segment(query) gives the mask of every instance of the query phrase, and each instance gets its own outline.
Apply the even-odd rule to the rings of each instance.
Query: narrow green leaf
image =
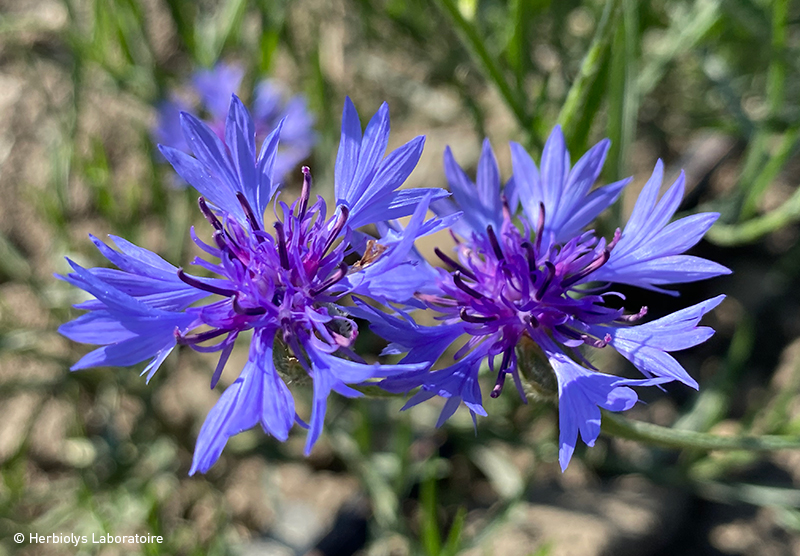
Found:
[[[607,0],[601,16],[591,45],[583,61],[578,75],[570,88],[557,120],[563,129],[567,138],[571,137],[578,122],[589,101],[588,94],[594,82],[600,74],[614,34],[614,28],[610,23],[616,14],[619,4],[619,0]]]
[[[622,0],[622,25],[618,28],[614,38],[614,46],[612,50],[609,82],[609,97],[607,135],[612,141],[605,169],[609,181],[617,180],[627,175],[627,155],[628,149],[635,139],[638,108],[638,94],[635,83],[638,63],[637,47],[639,39],[637,4],[632,0]]]
[[[421,519],[421,539],[425,553],[429,556],[439,556],[441,548],[441,540],[438,523],[437,512],[436,474],[431,472],[422,481],[420,487]]]
[[[198,61],[204,66],[212,66],[219,58],[223,48],[235,31],[239,28],[245,12],[247,0],[227,0],[214,15],[198,23],[195,28]]]
[[[772,117],[777,117],[782,111],[785,93],[786,65],[783,53],[787,46],[787,29],[789,0],[772,0],[772,58],[769,66],[767,78],[767,100]]]
[[[648,57],[647,62],[642,68],[637,80],[637,86],[640,98],[646,96],[662,79],[669,64],[679,56],[693,49],[702,39],[708,35],[720,19],[720,0],[696,0],[688,11],[678,9],[682,6],[677,4],[673,6],[675,14],[668,28],[657,44],[652,55]]]
[[[522,127],[527,130],[530,128],[530,119],[526,109],[524,100],[517,95],[509,84],[502,69],[499,65],[496,56],[490,53],[488,47],[478,31],[463,15],[453,0],[436,0],[436,4],[452,21],[459,36],[466,47],[477,57],[479,65],[494,84]]]
[[[759,217],[755,217],[738,224],[717,224],[709,230],[705,238],[718,245],[738,245],[757,241],[765,235],[793,222],[800,220],[800,190],[798,190],[784,203],[772,211]],[[750,182],[750,186],[746,191],[746,199],[743,206],[742,215],[754,213],[760,198],[800,145],[800,127],[786,132],[772,157],[765,162],[756,177]],[[750,158],[748,157],[741,181],[746,181]],[[754,146],[752,157],[756,158],[758,147]],[[758,159],[763,160],[763,156],[759,154]]]
[[[441,556],[455,556],[461,547],[461,539],[466,518],[467,512],[466,508],[461,505],[457,511],[450,529],[444,546],[440,552]]]

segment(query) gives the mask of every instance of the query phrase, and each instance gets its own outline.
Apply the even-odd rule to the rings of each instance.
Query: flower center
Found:
[[[520,337],[548,333],[562,344],[573,347],[585,344],[603,348],[609,339],[590,336],[586,323],[598,324],[622,319],[628,322],[639,319],[645,313],[624,317],[623,310],[606,307],[604,297],[608,292],[598,295],[598,291],[585,288],[583,284],[591,279],[591,274],[604,265],[620,238],[619,229],[608,244],[590,231],[561,244],[544,241],[544,209],[541,205],[538,225],[533,241],[528,240],[530,227],[523,219],[525,235],[514,225],[507,211],[499,234],[489,225],[485,235],[473,234],[470,242],[457,240],[457,258],[451,258],[437,248],[436,255],[453,270],[440,280],[443,296],[419,296],[442,315],[441,320],[466,323],[465,330],[472,337],[456,355],[458,359],[482,342],[490,342],[489,356],[502,354],[497,384],[491,396],[499,395],[505,376],[515,365],[514,349]]]
[[[349,213],[345,206],[340,206],[337,214],[326,220],[324,200],[320,199],[312,207],[308,206],[311,178],[308,168],[303,168],[304,182],[300,198],[289,207],[284,203],[278,203],[284,218],[274,223],[274,234],[265,232],[244,195],[236,194],[246,217],[246,224],[228,215],[221,220],[201,196],[199,202],[200,210],[214,229],[214,246],[206,244],[193,235],[194,242],[207,253],[219,259],[217,265],[198,257],[193,262],[220,277],[204,279],[189,276],[181,268],[178,274],[181,280],[192,286],[221,296],[226,299],[196,309],[201,323],[210,326],[212,330],[196,334],[178,336],[178,342],[206,352],[226,348],[239,332],[258,326],[273,326],[282,328],[284,342],[296,346],[296,337],[315,337],[331,352],[351,346],[358,332],[353,322],[330,309],[330,305],[339,295],[329,293],[329,289],[347,276],[348,266],[344,261],[347,241],[334,245],[344,229]],[[208,348],[198,344],[226,334],[227,339]]]

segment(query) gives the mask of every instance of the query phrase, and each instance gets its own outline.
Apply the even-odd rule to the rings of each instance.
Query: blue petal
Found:
[[[312,411],[306,443],[304,451],[306,456],[310,455],[312,449],[321,434],[324,424],[324,419],[327,408],[327,399],[333,386],[334,381],[334,377],[324,370],[320,370],[315,367],[315,372],[313,382],[313,392]]]
[[[559,206],[562,200],[562,194],[570,164],[569,154],[566,149],[565,141],[561,128],[557,124],[552,131],[546,142],[542,153],[541,164],[541,182],[542,201],[545,206],[546,214],[557,215]]]
[[[123,341],[137,336],[137,334],[126,327],[107,310],[98,310],[90,312],[62,325],[58,329],[59,333],[75,342],[99,345]]]
[[[630,178],[595,189],[567,211],[567,219],[557,228],[557,240],[562,241],[567,240],[575,236],[606,209],[615,203],[626,186],[631,182],[633,178]]]
[[[175,345],[175,339],[162,336],[138,336],[98,348],[90,352],[83,357],[69,369],[73,371],[102,366],[122,367],[131,366],[157,356],[164,350],[171,350]]]
[[[500,175],[497,161],[488,139],[484,139],[482,149],[477,168],[476,181],[479,199],[489,215],[495,216],[495,220],[498,224],[502,219],[502,205],[500,195]]]
[[[403,184],[417,165],[424,146],[425,138],[421,136],[415,138],[392,152],[383,160],[366,188],[359,193],[359,197],[352,200],[356,202],[351,207],[351,219],[358,219],[359,211],[373,204],[374,200],[378,199],[395,190]]]
[[[116,251],[90,234],[90,239],[107,259],[121,269],[94,268],[89,271],[103,282],[112,286],[127,294],[137,298],[148,306],[172,311],[181,310],[193,303],[208,296],[208,293],[197,289],[182,282],[178,277],[176,268],[154,253],[139,247],[117,236],[110,236],[119,247],[121,252]]]
[[[538,223],[539,215],[539,204],[544,202],[542,192],[539,171],[533,160],[524,148],[519,143],[511,142],[510,147],[511,152],[514,184],[521,204],[527,218],[535,227]]]
[[[415,372],[427,368],[427,364],[369,365],[346,360],[324,352],[316,348],[310,341],[314,337],[310,337],[303,344],[313,368],[313,402],[309,433],[307,439],[305,450],[307,456],[322,432],[327,404],[327,398],[333,388],[346,392],[349,397],[353,393],[343,385],[361,383],[373,378],[383,378],[406,372]]]
[[[418,386],[422,386],[422,391],[413,397],[402,409],[406,409],[429,398],[434,394],[448,399],[437,424],[439,426],[454,413],[460,402],[464,402],[472,413],[487,416],[486,412],[482,405],[481,393],[478,381],[478,374],[482,360],[486,357],[488,348],[481,346],[473,351],[463,359],[448,367],[435,371],[429,372],[419,371],[400,374],[395,377],[380,382],[381,387],[391,392],[406,392]]]
[[[584,368],[568,357],[547,338],[543,337],[536,340],[544,350],[558,380],[559,408],[559,460],[562,471],[566,469],[575,449],[579,432],[584,442],[589,446],[593,446],[600,432],[601,407],[611,411],[623,411],[631,408],[638,401],[638,396],[629,386],[639,385],[644,386],[656,385],[665,382],[664,378],[634,381],[591,371]]]
[[[191,156],[170,147],[159,145],[159,150],[173,167],[180,177],[193,187],[213,205],[244,218],[244,214],[241,207],[236,198],[236,189],[225,179],[213,173],[203,164]]]
[[[253,206],[257,213],[257,218],[262,218],[265,211],[271,200],[275,194],[280,184],[277,178],[278,174],[274,168],[278,159],[278,149],[284,125],[286,121],[284,117],[264,141],[257,162],[256,170],[258,175],[257,182],[257,190],[251,193]]]
[[[220,208],[233,213],[237,213],[236,208],[241,212],[241,208],[235,198],[235,193],[238,189],[234,170],[231,165],[226,151],[226,147],[216,134],[204,123],[189,113],[182,113],[181,119],[185,137],[192,151],[199,162],[206,167],[208,171],[223,183],[231,196],[229,205],[221,205]]]
[[[290,392],[274,368],[272,344],[275,330],[260,329],[254,336],[251,346],[249,358],[237,380],[227,388],[208,415],[198,436],[190,476],[199,471],[204,474],[216,462],[230,437],[249,429],[260,423],[265,432],[285,442],[295,418],[294,402]]]
[[[359,153],[358,165],[353,178],[353,188],[350,196],[347,200],[355,203],[366,191],[368,185],[386,151],[388,145],[389,129],[389,106],[384,102],[368,124],[361,142]]]
[[[258,180],[255,164],[255,135],[254,126],[251,116],[238,97],[232,95],[230,103],[230,107],[226,123],[226,145],[231,155],[237,178],[238,190],[244,194],[252,208],[257,212],[259,208],[257,190]],[[263,214],[256,214],[257,218],[261,218]]]
[[[499,194],[499,173],[492,171],[492,163],[496,171],[496,164],[493,154],[490,149],[486,152],[487,142],[478,165],[484,168],[477,187],[454,159],[452,152],[448,146],[445,150],[444,157],[444,168],[446,177],[455,201],[460,209],[464,210],[463,221],[472,231],[483,234],[489,224],[498,230],[502,222],[502,212]],[[488,196],[493,189],[497,198],[493,201],[489,201]],[[494,183],[481,183],[485,180],[495,180]],[[461,234],[467,237],[472,234]]]
[[[656,286],[694,281],[731,273],[726,267],[703,259],[681,254],[697,243],[719,216],[715,213],[703,213],[686,217],[667,225],[677,209],[683,195],[685,178],[683,172],[657,204],[656,202],[663,175],[663,163],[659,160],[651,177],[641,192],[630,218],[623,231],[620,240],[612,252],[608,262],[591,276],[593,280],[623,283],[657,291],[665,291]]]
[[[430,196],[431,202],[448,197],[448,192],[442,189],[426,188],[414,188],[396,191],[385,195],[379,199],[373,200],[369,205],[359,210],[357,215],[353,218],[348,219],[348,226],[353,229],[372,223],[395,219],[410,215],[424,198]]]
[[[610,344],[647,376],[663,377],[679,381],[697,390],[698,384],[673,357],[666,352],[688,349],[705,341],[714,334],[713,328],[697,326],[703,316],[721,303],[725,296],[721,295],[675,312],[662,318],[642,325],[626,327],[617,327],[595,326],[590,328],[593,334],[603,337],[607,334],[611,336]]]
[[[404,351],[409,353],[401,362],[406,363],[415,363],[426,362],[430,365],[434,364],[449,346],[464,333],[464,323],[460,322],[452,324],[441,324],[437,326],[426,326],[418,324],[411,317],[406,315],[402,318],[379,311],[355,297],[356,308],[347,308],[354,316],[367,320],[370,324],[370,329],[380,336],[391,342],[398,352]],[[399,392],[410,390],[413,386],[409,388],[397,390]],[[389,385],[390,380],[383,383]]]
[[[341,138],[335,166],[335,195],[337,202],[342,202],[349,205],[352,199],[351,192],[354,185],[354,178],[358,163],[359,153],[362,140],[360,118],[350,98],[346,96],[342,117]]]
[[[193,315],[154,308],[106,283],[87,270],[69,260],[74,272],[62,278],[96,297],[99,309],[62,326],[59,330],[63,334],[78,341],[106,345],[89,353],[73,366],[73,370],[103,365],[114,366],[128,366],[155,357],[159,364],[176,343],[174,331],[187,329],[196,319]],[[156,364],[150,374],[155,373]]]

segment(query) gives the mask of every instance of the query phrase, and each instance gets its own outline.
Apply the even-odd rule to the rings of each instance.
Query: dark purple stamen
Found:
[[[198,204],[201,212],[207,220],[216,230],[223,231],[223,225],[216,216],[211,210],[208,206],[206,200],[201,196],[198,200]]]
[[[495,254],[498,260],[504,260],[504,255],[498,240],[494,231],[490,224],[487,228],[487,232],[489,239]]]
[[[529,270],[532,274],[536,269],[537,265],[535,252],[533,246],[530,242],[526,241],[521,244],[521,247],[526,251],[526,257],[528,261]]]
[[[278,242],[278,249],[281,265],[284,269],[288,270],[290,269],[287,249],[285,237],[283,224],[280,222],[275,222],[274,226],[275,228]]]
[[[514,348],[510,348],[504,351],[503,358],[501,364],[501,370],[506,371],[508,370],[511,359],[514,353]]]
[[[544,204],[540,202],[539,205],[539,218],[537,224],[536,238],[535,242],[536,252],[540,252],[544,227],[545,217],[545,208]]]
[[[610,257],[610,251],[608,247],[602,251],[603,252],[583,269],[577,273],[567,278],[562,281],[562,287],[567,288],[586,277],[600,268],[607,262]]]
[[[231,331],[230,330],[224,329],[215,329],[196,334],[182,335],[177,328],[174,333],[176,340],[179,345],[189,345],[201,343],[215,338]]]
[[[529,314],[524,316],[523,320],[529,325],[533,328],[538,328],[540,323],[538,319],[533,315]]]
[[[340,213],[338,218],[330,234],[323,250],[322,254],[326,253],[331,247],[337,238],[344,226],[349,216],[349,209],[344,205],[339,205]]]
[[[478,324],[484,324],[495,320],[498,318],[495,316],[487,316],[471,315],[466,312],[466,308],[462,308],[460,314],[461,319],[467,322]]]
[[[508,373],[509,366],[513,354],[514,348],[504,350],[502,360],[496,383],[490,395],[493,398],[497,398],[502,391],[506,376]]]
[[[537,290],[536,295],[536,300],[541,300],[543,296],[550,284],[555,275],[556,269],[555,265],[548,261],[544,263],[546,268],[546,274],[544,279],[541,285]]]
[[[335,273],[319,286],[310,291],[312,296],[318,295],[337,283],[346,276],[348,269],[348,264],[342,261]]]
[[[216,230],[213,235],[212,238],[219,248],[224,251],[228,251],[228,245],[225,239],[225,232],[222,230]]]
[[[245,196],[241,192],[237,192],[236,196],[243,209],[248,220],[253,230],[257,231],[261,230],[260,226],[250,205]]]
[[[236,291],[218,287],[201,281],[186,274],[185,273],[182,268],[179,268],[177,274],[180,280],[189,285],[198,289],[223,296],[228,297],[235,295]]]
[[[224,368],[232,352],[237,334],[235,333],[229,337],[222,343],[226,345],[222,351],[221,355],[211,379],[211,389],[213,390],[216,386],[220,378]]]
[[[502,391],[507,373],[502,368],[498,373],[497,379],[495,385],[490,393],[490,397],[494,399],[495,398],[499,397]]]
[[[233,301],[233,308],[236,313],[241,315],[254,316],[262,315],[266,313],[267,309],[263,307],[245,307],[241,306],[239,302],[238,297],[234,296]]]
[[[460,289],[471,296],[477,299],[483,299],[484,297],[482,294],[473,289],[464,282],[461,276],[461,272],[455,272],[453,276],[453,280],[455,285]]]
[[[450,266],[454,269],[459,271],[464,275],[473,280],[477,280],[476,276],[468,269],[461,264],[445,254],[444,254],[438,247],[434,249],[435,254],[446,264]]]
[[[310,195],[310,191],[312,183],[312,179],[310,169],[308,166],[303,166],[301,170],[304,177],[300,196],[299,215],[299,219],[302,220],[306,214],[308,202]]]

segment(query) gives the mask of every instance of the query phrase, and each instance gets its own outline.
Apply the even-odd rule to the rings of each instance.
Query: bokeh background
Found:
[[[183,349],[172,355],[148,386],[135,369],[100,369],[69,373],[68,367],[88,350],[57,335],[56,326],[78,314],[70,306],[83,298],[52,274],[66,271],[64,255],[91,266],[105,263],[88,240],[88,233],[121,235],[181,266],[193,257],[187,227],[199,221],[195,194],[174,187],[173,173],[157,157],[151,136],[156,105],[195,71],[224,59],[248,69],[242,93],[263,76],[278,78],[292,92],[305,94],[317,121],[318,144],[309,160],[318,193],[330,196],[342,99],[349,94],[365,117],[388,100],[392,116],[392,147],[425,133],[427,149],[408,186],[446,186],[440,163],[445,144],[463,165],[474,168],[483,136],[493,140],[505,177],[511,172],[506,142],[519,140],[537,156],[553,124],[562,123],[574,158],[603,136],[614,142],[602,179],[635,175],[634,186],[600,225],[611,231],[623,219],[658,157],[665,159],[670,183],[684,167],[689,189],[681,211],[717,210],[723,217],[694,252],[732,267],[734,275],[684,287],[680,299],[628,291],[630,308],[648,304],[653,317],[723,292],[730,296],[706,321],[718,331],[714,339],[678,357],[702,386],[699,394],[678,386],[647,393],[629,417],[676,428],[723,435],[800,434],[800,156],[800,4],[786,0],[294,0],[0,0],[0,554],[242,554],[409,555],[800,555],[800,452],[713,452],[668,450],[603,436],[593,449],[580,448],[565,474],[557,469],[557,410],[543,403],[520,404],[512,392],[488,403],[490,417],[481,419],[476,433],[463,409],[441,430],[433,428],[439,408],[434,402],[400,414],[401,400],[331,398],[325,433],[310,458],[302,458],[303,433],[298,431],[283,445],[255,430],[235,437],[208,476],[187,477],[197,431],[222,389],[208,390],[213,360]],[[16,545],[11,537],[15,534],[151,534],[165,537],[161,545]],[[600,362],[608,372],[631,372],[623,360],[609,356]],[[232,381],[244,355],[235,353],[223,383]],[[379,352],[380,341],[362,333],[361,347]],[[294,390],[303,414],[310,394],[302,386]],[[295,195],[302,180],[297,172],[286,193]]]

